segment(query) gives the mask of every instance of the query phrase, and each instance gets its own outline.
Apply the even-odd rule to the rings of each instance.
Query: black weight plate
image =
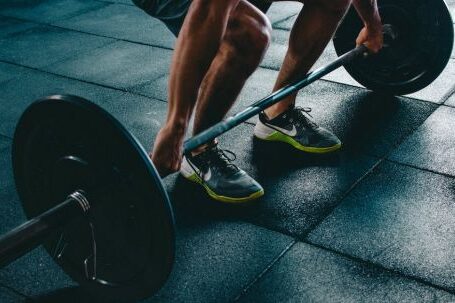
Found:
[[[389,35],[385,35],[385,43],[391,45],[382,49],[379,54],[363,59],[358,59],[345,66],[350,75],[357,81],[369,89],[388,94],[398,95],[412,93],[418,91],[432,83],[444,69],[451,55],[454,37],[452,20],[448,9],[443,0],[378,0],[378,5],[383,24],[391,25],[393,31],[396,35],[395,39],[389,39]],[[337,54],[341,55],[355,47],[355,41],[363,25],[355,9],[351,8],[339,28],[334,38],[334,43]]]
[[[13,164],[16,184],[26,215],[31,218],[54,206],[65,199],[67,195],[78,189],[86,191],[92,208],[87,215],[70,222],[63,228],[55,232],[44,244],[46,250],[68,275],[101,300],[129,302],[150,296],[162,286],[170,273],[174,257],[174,221],[168,197],[162,186],[161,180],[146,153],[134,137],[106,111],[86,100],[75,96],[51,96],[33,103],[23,114],[16,128],[13,145]]]

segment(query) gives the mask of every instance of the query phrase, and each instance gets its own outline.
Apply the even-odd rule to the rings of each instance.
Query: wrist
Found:
[[[378,30],[382,29],[382,22],[379,14],[377,11],[371,16],[372,17],[367,19],[369,20],[365,20],[364,25],[366,27],[371,30]]]

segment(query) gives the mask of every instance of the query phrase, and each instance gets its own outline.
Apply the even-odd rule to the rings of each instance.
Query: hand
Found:
[[[182,157],[183,135],[179,135],[172,131],[172,127],[171,129],[164,127],[159,132],[155,141],[153,151],[149,155],[161,177],[164,177],[179,170],[181,165]]]
[[[380,22],[373,26],[365,26],[360,32],[356,40],[356,45],[359,46],[363,44],[373,53],[378,53],[383,46],[383,31],[381,22]]]

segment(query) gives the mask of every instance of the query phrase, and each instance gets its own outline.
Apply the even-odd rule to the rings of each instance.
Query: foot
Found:
[[[264,191],[260,184],[251,177],[245,172],[231,162],[235,159],[235,154],[226,150],[222,150],[214,144],[205,151],[195,156],[185,155],[180,170],[181,174],[187,179],[202,185],[210,197],[218,201],[232,203],[238,203],[247,202],[261,197],[264,193]],[[227,154],[233,155],[234,159],[230,159]]]
[[[325,153],[332,152],[341,148],[341,141],[332,133],[326,129],[319,126],[308,117],[311,109],[296,107],[288,110],[274,118],[270,119],[263,113],[259,114],[259,120],[254,129],[254,136],[261,140],[272,141],[279,141],[287,143],[299,150],[310,153]]]

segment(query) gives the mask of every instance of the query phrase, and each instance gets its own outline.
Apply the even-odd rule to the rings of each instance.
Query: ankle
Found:
[[[206,151],[215,145],[219,144],[217,143],[219,142],[215,139],[211,142],[209,142],[203,145],[202,145],[195,149],[191,151],[191,155],[194,156],[196,156]]]
[[[294,107],[294,105],[287,105],[285,106],[274,106],[264,110],[264,112],[266,116],[269,120],[273,119],[278,116],[285,112]]]
[[[182,123],[178,123],[168,122],[162,127],[161,131],[171,136],[175,136],[177,138],[182,138],[185,136],[187,128],[187,125]]]

